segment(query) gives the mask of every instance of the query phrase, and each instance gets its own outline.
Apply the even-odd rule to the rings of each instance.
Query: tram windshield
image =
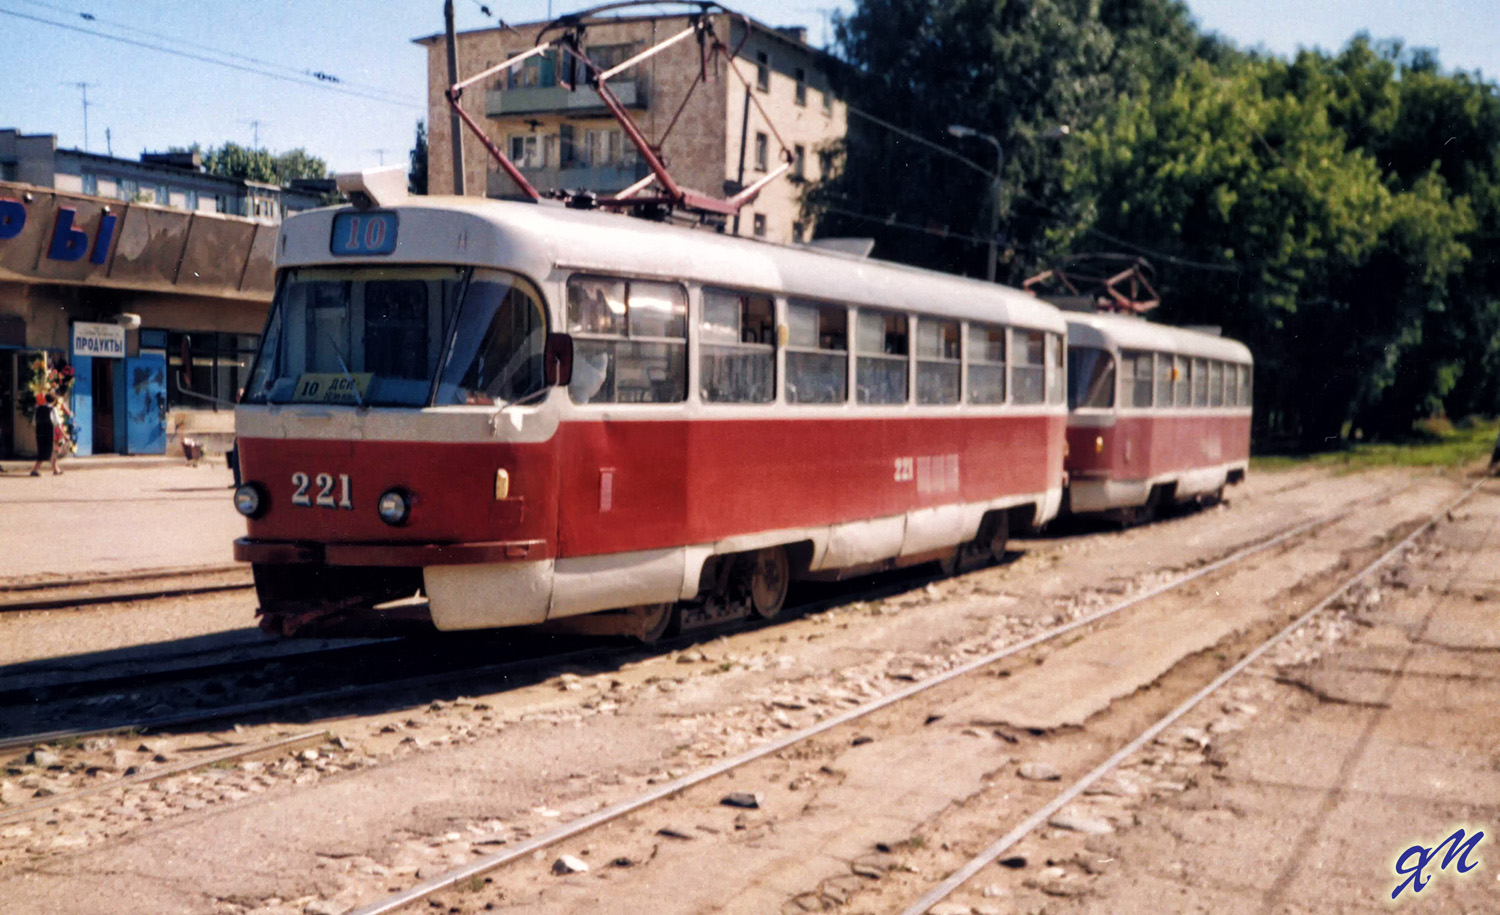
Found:
[[[1088,408],[1106,408],[1114,406],[1115,381],[1115,365],[1111,354],[1105,350],[1088,347],[1068,347],[1068,386],[1067,397],[1069,409]]]
[[[505,403],[542,390],[546,321],[539,297],[526,281],[501,271],[445,266],[293,267],[282,274],[270,321],[244,399],[248,403],[313,403],[370,406],[412,406]]]

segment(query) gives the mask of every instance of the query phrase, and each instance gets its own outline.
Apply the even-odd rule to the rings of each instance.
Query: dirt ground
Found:
[[[1018,542],[1011,563],[664,653],[643,652],[610,667],[559,670],[544,682],[485,695],[405,694],[323,723],[316,712],[229,732],[96,742],[93,761],[50,770],[15,759],[0,777],[0,804],[14,806],[109,775],[108,766],[186,758],[203,746],[269,738],[321,723],[339,738],[311,755],[211,769],[74,803],[37,818],[0,822],[0,912],[340,913],[940,671],[1146,589],[1294,524],[1347,507],[1349,515],[1200,583],[761,761],[445,894],[431,911],[897,912],[1252,646],[1463,491],[1464,479],[1410,470],[1334,476],[1308,470],[1253,476],[1226,506],[1123,532],[1101,530]],[[1500,911],[1493,841],[1500,784],[1500,646],[1493,609],[1500,596],[1500,496],[1482,490],[1403,560],[1198,710],[939,907],[939,913],[1384,911],[1397,884],[1396,860],[1411,845],[1435,846],[1459,827],[1485,830],[1469,874],[1428,863],[1426,889],[1401,898],[1428,911]],[[56,645],[97,617],[87,611],[56,616]],[[47,652],[46,622],[30,621],[25,658]],[[563,853],[590,865],[586,872],[557,876],[550,866]],[[734,790],[760,795],[753,810],[720,804]],[[129,611],[111,607],[109,631],[129,632]]]

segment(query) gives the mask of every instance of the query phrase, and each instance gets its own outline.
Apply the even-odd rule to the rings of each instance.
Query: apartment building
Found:
[[[845,134],[846,112],[829,88],[828,73],[835,60],[806,43],[804,28],[776,28],[720,13],[712,17],[714,30],[737,55],[732,61],[711,57],[705,69],[697,41],[681,41],[609,81],[608,86],[661,155],[678,184],[719,197],[757,181],[780,165],[778,135],[794,162],[789,174],[767,186],[725,230],[784,244],[811,238],[799,204],[806,183],[820,180],[835,164],[830,148]],[[466,90],[461,104],[538,190],[563,189],[613,193],[648,175],[648,168],[596,93],[586,88],[568,89],[560,78],[563,61],[545,54]],[[689,27],[683,15],[613,18],[587,27],[584,44],[587,56],[602,69],[610,68]],[[453,187],[446,47],[442,34],[415,40],[428,49],[429,145],[429,189],[438,194]],[[544,22],[465,32],[456,36],[460,78],[480,72],[534,46]],[[518,190],[471,133],[464,131],[465,193],[508,198]]]
[[[60,191],[199,212],[223,214],[279,223],[287,214],[320,206],[325,191],[332,190],[332,182],[296,182],[289,187],[205,173],[199,154],[188,152],[144,153],[135,160],[58,147],[55,134],[24,134],[12,128],[0,129],[0,181],[19,182]]]

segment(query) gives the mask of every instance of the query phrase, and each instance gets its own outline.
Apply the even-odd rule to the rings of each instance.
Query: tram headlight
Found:
[[[260,486],[253,483],[246,483],[236,488],[233,496],[233,500],[236,510],[247,518],[255,518],[260,516],[267,503]]]
[[[382,521],[393,526],[400,526],[406,522],[410,513],[410,500],[406,493],[396,489],[392,489],[381,495],[377,503],[377,512]]]

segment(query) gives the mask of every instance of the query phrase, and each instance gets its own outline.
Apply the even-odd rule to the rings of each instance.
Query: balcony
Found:
[[[575,91],[558,86],[491,90],[486,93],[486,115],[490,117],[503,117],[543,113],[578,115],[606,114],[607,108],[595,90],[580,87]],[[647,95],[639,80],[630,77],[609,81],[607,85],[624,108],[642,110],[647,109]]]
[[[587,190],[602,194],[614,193],[635,183],[650,173],[645,161],[611,163],[607,165],[533,168],[522,168],[521,172],[537,190],[543,192],[556,189]],[[508,197],[516,195],[517,190],[503,171],[493,170],[488,173],[487,194],[492,197]]]

